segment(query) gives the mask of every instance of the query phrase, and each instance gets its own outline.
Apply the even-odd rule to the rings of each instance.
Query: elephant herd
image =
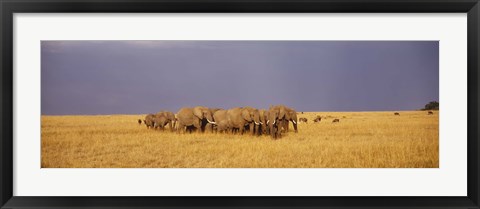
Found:
[[[251,107],[237,107],[229,109],[211,108],[201,106],[181,108],[176,115],[171,112],[166,111],[162,111],[155,114],[148,114],[143,121],[147,128],[153,128],[163,130],[168,125],[171,131],[176,130],[178,133],[195,132],[237,133],[242,134],[248,132],[253,135],[269,135],[274,139],[281,138],[282,133],[289,132],[289,122],[292,122],[295,131],[297,134],[297,114],[294,109],[283,105],[270,106],[269,110],[263,109],[258,109]],[[139,125],[142,122],[139,118]]]

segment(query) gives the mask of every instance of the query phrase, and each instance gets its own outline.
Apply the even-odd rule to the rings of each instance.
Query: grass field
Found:
[[[260,136],[221,134],[179,134],[149,130],[143,125],[138,125],[137,120],[145,115],[56,116],[42,116],[41,141],[41,168],[439,168],[439,121],[438,112],[428,116],[426,111],[401,111],[399,116],[394,116],[393,112],[324,112],[299,114],[298,117],[305,117],[309,120],[307,124],[299,124],[299,133],[294,133],[291,127],[289,133],[279,140],[273,140],[268,136]],[[312,123],[315,115],[330,116],[319,123]],[[340,123],[332,123],[333,118],[340,118]]]

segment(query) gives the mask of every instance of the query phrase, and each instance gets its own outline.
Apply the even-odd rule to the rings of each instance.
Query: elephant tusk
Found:
[[[291,121],[295,124],[298,124],[293,120]]]
[[[260,123],[254,121],[255,125],[259,125]]]
[[[212,124],[216,124],[216,122],[213,122],[207,119],[208,122]]]
[[[275,125],[276,121],[277,120],[274,120],[273,125]]]
[[[262,122],[258,122],[262,125],[264,124]]]

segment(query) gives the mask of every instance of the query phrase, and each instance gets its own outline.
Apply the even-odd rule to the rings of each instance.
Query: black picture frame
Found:
[[[0,0],[1,18],[1,76],[0,95],[2,99],[0,116],[2,121],[0,151],[0,205],[5,208],[191,208],[332,208],[479,208],[479,131],[478,127],[479,111],[478,97],[479,91],[479,20],[480,6],[478,0],[339,0],[214,0],[87,0],[83,1],[75,0]],[[468,24],[468,165],[468,195],[464,197],[302,197],[31,197],[13,196],[13,120],[13,89],[13,13],[126,13],[154,13],[159,12],[172,13],[201,12],[224,13],[285,13],[407,13],[468,13]]]

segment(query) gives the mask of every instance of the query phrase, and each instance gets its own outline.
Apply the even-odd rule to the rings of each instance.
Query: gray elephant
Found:
[[[281,138],[281,129],[286,119],[285,120],[286,111],[284,106],[271,106],[268,113],[268,118],[267,122],[269,127],[269,131],[271,135],[272,138],[275,139]]]
[[[175,128],[176,124],[176,119],[174,113],[167,111],[161,111],[155,114],[156,117],[166,117],[164,118],[168,121],[164,124],[164,126],[168,124],[170,128],[171,131],[173,132]]]
[[[162,130],[163,132],[165,125],[166,127],[166,124],[170,123],[170,118],[169,120],[166,116],[162,115],[155,115],[154,119],[153,117],[154,128],[157,129]]]
[[[285,106],[286,113],[285,118],[286,119],[284,125],[283,129],[284,127],[285,132],[288,132],[289,130],[289,121],[291,121],[293,125],[296,134],[297,132],[298,134],[297,123],[298,123],[297,116],[297,112],[292,108]]]
[[[203,129],[204,133],[205,131],[208,132],[212,132],[218,127],[215,127],[219,124],[215,124],[216,122],[213,117],[213,122],[215,123],[211,123],[207,121],[205,121],[204,125],[205,125]],[[212,118],[215,112],[216,114],[216,112],[224,109],[219,108],[206,108],[211,112]]]
[[[259,132],[263,123],[260,118],[260,114],[258,109],[251,107],[247,107],[249,106],[243,108],[246,109],[251,113],[252,117],[254,120],[248,123],[246,127],[250,128],[250,132],[252,135],[259,134]],[[258,116],[258,121],[257,119]]]
[[[250,131],[253,135],[254,131],[254,125],[260,125],[260,117],[257,109],[249,107],[236,107],[238,108],[233,108],[228,110],[227,113],[227,118],[229,125],[229,126],[232,130],[232,133],[236,128],[242,134],[243,134],[247,125],[250,127]]]
[[[152,128],[154,127],[154,123],[153,121],[155,117],[155,115],[153,114],[147,114],[144,120],[145,121],[143,121],[147,128]]]
[[[180,109],[178,113],[177,114],[177,119],[178,127],[177,132],[184,131],[185,131],[185,128],[189,126],[193,126],[198,132],[204,132],[207,124],[215,124],[212,114],[209,108],[204,107],[200,106],[199,106],[192,108],[188,108],[188,107]]]

